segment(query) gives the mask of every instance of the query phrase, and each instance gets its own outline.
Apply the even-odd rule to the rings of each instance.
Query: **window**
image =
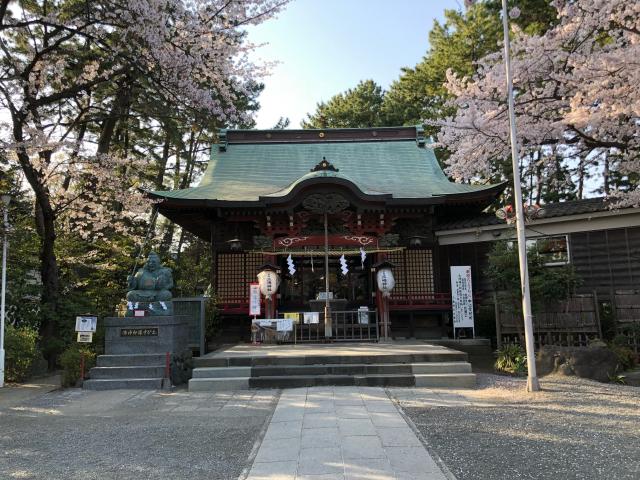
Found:
[[[561,235],[559,236],[551,236],[527,240],[527,245],[529,249],[534,249],[539,256],[543,258],[544,265],[549,266],[565,265],[570,262],[568,243],[568,239],[566,235]]]

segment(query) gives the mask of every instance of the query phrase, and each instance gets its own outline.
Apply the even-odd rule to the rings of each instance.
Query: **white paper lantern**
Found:
[[[378,288],[382,293],[384,297],[389,297],[391,292],[395,286],[395,280],[391,268],[385,267],[378,270],[376,276]]]
[[[257,276],[260,290],[263,295],[269,300],[276,292],[278,288],[280,281],[280,277],[275,271],[271,270],[262,270]]]

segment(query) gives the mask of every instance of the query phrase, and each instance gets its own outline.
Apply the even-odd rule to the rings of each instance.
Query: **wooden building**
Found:
[[[213,147],[208,167],[199,186],[182,190],[152,192],[159,202],[160,213],[211,244],[213,254],[212,285],[217,295],[225,329],[246,338],[249,334],[249,284],[255,281],[259,267],[267,262],[279,267],[282,282],[274,300],[275,314],[318,311],[325,283],[324,266],[325,238],[328,242],[330,287],[334,322],[358,323],[358,310],[365,306],[377,318],[390,317],[392,335],[437,338],[452,335],[450,320],[451,302],[449,268],[454,265],[471,265],[475,291],[480,295],[490,288],[481,276],[491,242],[512,236],[511,228],[492,215],[482,213],[501,193],[506,185],[477,185],[452,183],[444,174],[421,127],[308,130],[221,130],[219,144]],[[575,203],[573,211],[569,203],[546,207],[547,216],[535,222],[535,236],[563,237],[569,259],[575,262],[579,272],[588,270],[587,289],[595,281],[602,290],[637,285],[640,214],[634,210],[626,214],[611,212],[600,200]],[[389,300],[384,300],[376,287],[374,266],[382,260],[393,262],[396,285]],[[601,265],[593,261],[596,250],[623,247],[627,253]],[[349,272],[343,273],[339,259],[344,255]],[[341,339],[350,340],[349,329],[342,329]],[[289,273],[289,256],[296,271]],[[322,340],[321,330],[311,339]]]

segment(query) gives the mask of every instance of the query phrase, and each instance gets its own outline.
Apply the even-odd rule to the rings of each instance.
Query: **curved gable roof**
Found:
[[[415,138],[420,131],[414,127],[402,127],[394,130],[403,133],[396,138],[386,138],[392,129],[325,130],[326,134],[311,130],[235,131],[228,132],[229,143],[214,146],[206,172],[198,186],[181,190],[151,192],[156,196],[168,199],[201,200],[214,200],[220,202],[259,202],[261,197],[276,197],[288,195],[298,184],[309,179],[325,176],[345,179],[354,184],[366,195],[387,195],[393,199],[425,199],[485,192],[489,195],[502,191],[502,185],[480,185],[460,184],[449,181],[439,165],[432,148]],[[340,171],[309,172],[324,158]],[[356,132],[350,138],[344,135],[336,137],[345,132]],[[234,132],[238,134],[238,142],[233,141]],[[382,130],[381,139],[374,136]],[[252,140],[267,137],[268,141]],[[284,140],[285,136],[294,140]],[[250,139],[243,135],[250,134]]]

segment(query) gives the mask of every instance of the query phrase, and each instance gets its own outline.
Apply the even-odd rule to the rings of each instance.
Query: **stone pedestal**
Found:
[[[126,317],[108,317],[103,320],[106,328],[105,337],[105,355],[156,354],[163,354],[167,352],[180,355],[188,348],[188,317],[180,315],[166,316]]]

